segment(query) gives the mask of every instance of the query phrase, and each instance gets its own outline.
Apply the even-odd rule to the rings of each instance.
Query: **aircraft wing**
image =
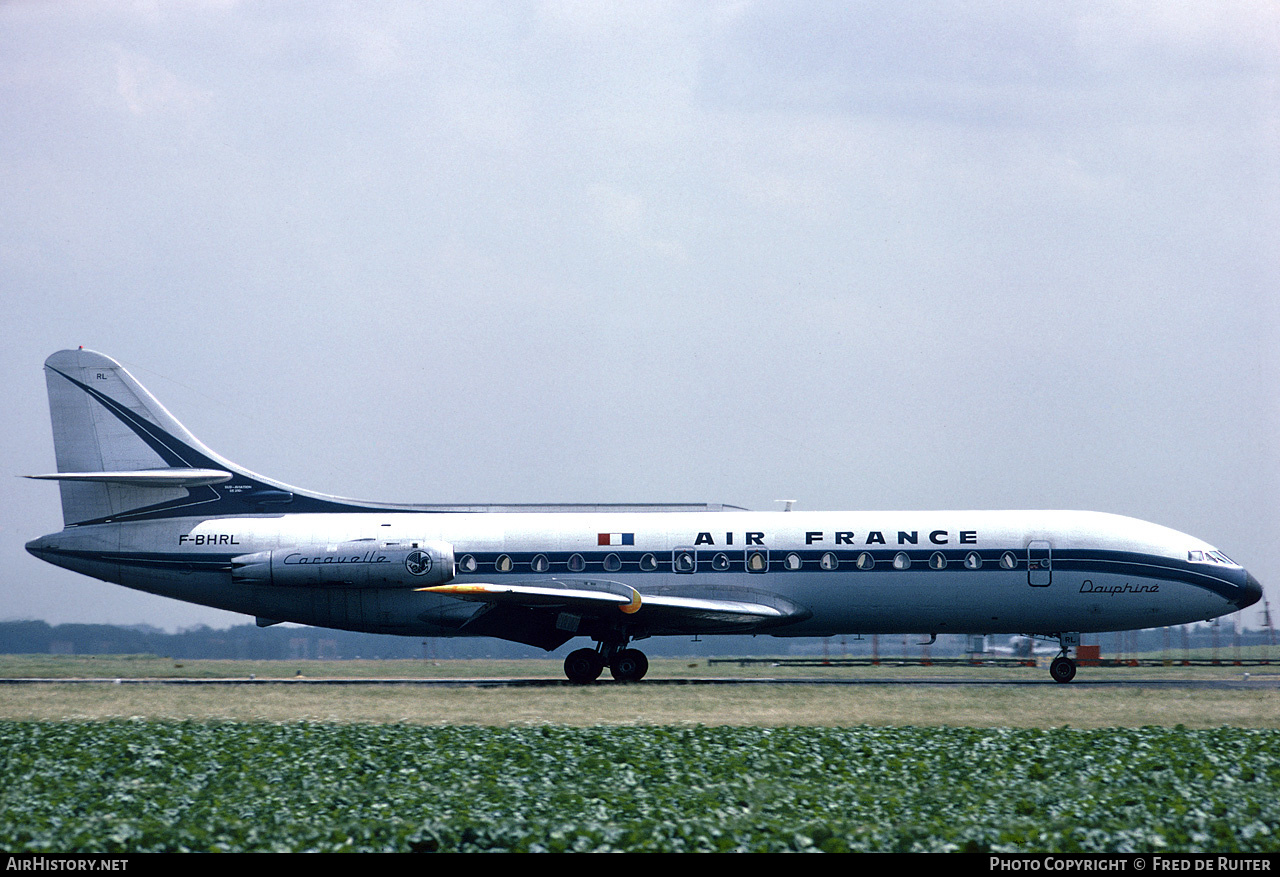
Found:
[[[620,612],[633,617],[636,626],[658,631],[701,632],[767,626],[801,620],[809,615],[808,611],[774,595],[741,588],[704,588],[664,589],[658,592],[642,593],[627,585],[613,581],[544,579],[532,582],[488,583],[455,583],[424,588],[420,591],[504,607],[532,609],[557,608],[595,616],[605,616]]]

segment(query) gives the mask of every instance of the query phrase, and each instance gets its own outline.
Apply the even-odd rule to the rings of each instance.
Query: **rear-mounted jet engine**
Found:
[[[335,545],[293,547],[242,555],[232,559],[232,579],[235,583],[298,587],[325,586],[366,588],[419,588],[448,583],[455,575],[454,551],[450,544],[442,542],[423,542],[386,545],[373,540],[358,540]]]

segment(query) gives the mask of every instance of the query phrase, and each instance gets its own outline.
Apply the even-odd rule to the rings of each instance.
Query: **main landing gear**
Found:
[[[605,666],[609,667],[612,677],[619,682],[637,682],[644,677],[648,669],[648,659],[644,653],[636,649],[623,647],[619,643],[609,644],[601,642],[597,648],[581,648],[570,653],[564,663],[565,674],[570,682],[577,684],[587,684],[599,678]]]

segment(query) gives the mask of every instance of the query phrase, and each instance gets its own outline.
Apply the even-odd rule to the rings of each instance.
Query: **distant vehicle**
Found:
[[[985,647],[985,653],[989,654],[1025,658],[1031,658],[1038,655],[1045,655],[1054,654],[1056,649],[1043,640],[1039,640],[1031,636],[1020,635],[1009,637],[1005,644],[990,644]]]
[[[346,499],[299,489],[252,473],[220,457],[197,440],[116,361],[82,348],[54,353],[45,363],[58,472],[30,477],[59,482],[65,529],[27,543],[30,553],[55,565],[143,591],[255,616],[260,626],[285,622],[408,636],[488,636],[553,650],[575,637],[589,637],[596,646],[572,651],[563,665],[571,682],[594,682],[606,666],[618,681],[639,681],[649,662],[631,643],[652,636],[726,633],[813,636],[908,633],[1035,634],[1059,640],[1051,678],[1068,683],[1077,671],[1071,652],[1081,633],[1147,628],[1211,619],[1250,606],[1261,598],[1261,585],[1244,569],[1208,543],[1164,527],[1126,517],[1082,511],[939,511],[759,512],[718,504],[608,505],[389,505]]]

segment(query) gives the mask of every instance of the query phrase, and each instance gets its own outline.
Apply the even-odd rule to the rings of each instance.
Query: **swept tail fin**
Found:
[[[65,526],[118,517],[136,509],[184,502],[203,485],[232,479],[224,463],[208,450],[115,360],[94,351],[81,349],[56,352],[45,361],[45,367],[58,475],[35,476],[59,481]]]
[[[266,479],[227,461],[202,444],[118,362],[102,354],[82,348],[57,352],[46,360],[45,367],[58,473],[28,477],[59,481],[65,526],[177,516],[278,513],[286,504],[298,510],[351,510],[350,504]]]

